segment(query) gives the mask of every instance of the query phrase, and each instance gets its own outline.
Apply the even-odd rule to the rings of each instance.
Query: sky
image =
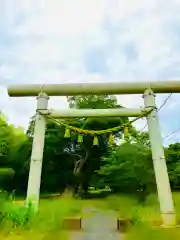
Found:
[[[169,80],[180,80],[180,0],[174,0],[85,0],[5,0],[0,0],[0,110],[7,116],[10,123],[27,128],[30,117],[34,114],[36,107],[36,98],[9,98],[7,92],[7,86],[11,84],[32,83],[44,84],[48,83],[93,82],[121,82]],[[163,138],[173,131],[180,127],[180,94],[173,94],[159,113],[159,116]],[[143,106],[142,96],[127,95],[118,97],[119,103],[126,107],[136,107]],[[49,102],[49,107],[59,109],[68,107],[65,97],[52,97]],[[166,145],[180,140],[180,131],[163,140]],[[156,95],[157,107],[161,106],[168,94]],[[135,126],[140,130],[146,123],[146,119],[137,121]]]

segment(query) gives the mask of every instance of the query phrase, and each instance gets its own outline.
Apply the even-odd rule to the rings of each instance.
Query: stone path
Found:
[[[93,209],[85,209],[87,216],[84,217],[82,221],[82,225],[83,229],[81,232],[72,232],[71,237],[70,235],[70,240],[118,240],[122,239],[121,235],[117,232],[117,219],[113,212]]]

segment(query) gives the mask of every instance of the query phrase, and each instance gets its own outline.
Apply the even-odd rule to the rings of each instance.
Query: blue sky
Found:
[[[85,0],[35,0],[0,0],[0,108],[13,124],[27,127],[29,119],[35,111],[36,103],[35,98],[9,98],[5,87],[10,84],[31,83],[48,83],[114,81],[122,81],[175,80],[180,79],[180,0],[174,0],[135,0]],[[180,126],[180,94],[173,94],[159,114],[163,137]],[[144,105],[141,96],[118,96],[119,103],[128,107],[136,107]],[[49,108],[67,108],[66,99],[58,97],[50,99]],[[180,132],[165,140],[164,144],[180,140]],[[157,95],[157,106],[161,105],[167,95]],[[144,126],[145,121],[141,120],[136,123],[136,127],[140,129]]]

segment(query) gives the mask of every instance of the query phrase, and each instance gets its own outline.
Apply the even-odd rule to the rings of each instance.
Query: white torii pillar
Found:
[[[151,89],[147,89],[144,93],[144,95],[143,95],[145,107],[150,108],[154,108],[154,110],[150,112],[148,116],[147,117],[148,128],[149,132],[149,136],[151,144],[153,162],[154,168],[157,187],[158,197],[160,205],[160,209],[164,227],[165,226],[172,226],[176,225],[176,223],[174,207],[171,190],[169,180],[167,168],[165,158],[163,144],[161,134],[160,127],[155,100],[155,96],[152,90]]]
[[[45,135],[46,121],[44,117],[44,116],[39,113],[40,110],[47,110],[49,97],[44,93],[40,93],[37,98],[37,107],[35,123],[34,134],[32,149],[30,165],[29,177],[28,184],[27,195],[26,204],[28,205],[29,203],[33,204],[34,210],[37,211],[38,207],[39,199],[40,187],[41,179],[42,165],[43,157],[44,143]]]

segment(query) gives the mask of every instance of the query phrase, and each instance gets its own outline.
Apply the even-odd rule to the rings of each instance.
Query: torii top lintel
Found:
[[[8,87],[8,92],[9,96],[15,97],[36,96],[42,91],[46,93],[47,95],[52,96],[64,96],[87,95],[91,95],[118,94],[142,94],[146,89],[150,88],[155,93],[180,93],[180,81],[155,81],[147,82],[117,82],[81,83],[56,84],[43,84],[45,85],[37,84],[30,84],[16,85],[12,85]]]

